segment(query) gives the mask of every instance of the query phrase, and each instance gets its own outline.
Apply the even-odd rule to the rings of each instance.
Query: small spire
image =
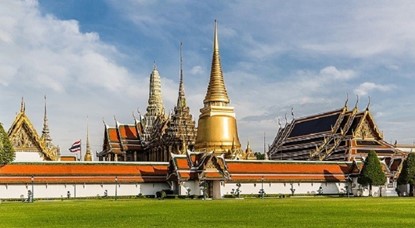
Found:
[[[186,107],[186,103],[184,87],[183,76],[183,66],[182,49],[182,43],[180,43],[180,72],[179,89],[179,93],[177,103],[177,107],[178,109],[182,109],[182,108]]]
[[[90,148],[89,137],[89,131],[88,116],[87,117],[87,128],[86,143],[86,152],[84,157],[84,161],[92,161],[92,156]]]
[[[25,112],[25,108],[24,97],[22,97],[21,101],[21,105],[20,112],[23,113]]]
[[[41,138],[45,141],[48,146],[52,140],[49,134],[48,120],[47,117],[47,103],[46,94],[44,97],[45,106],[44,104],[44,116],[43,127],[42,134]]]

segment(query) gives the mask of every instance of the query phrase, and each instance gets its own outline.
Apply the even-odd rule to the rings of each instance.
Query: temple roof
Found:
[[[382,133],[379,131],[371,114],[368,107],[363,111],[359,112],[356,107],[350,110],[345,106],[342,108],[327,112],[296,119],[294,119],[279,130],[275,139],[268,153],[273,160],[336,160],[340,161],[357,159],[363,159],[369,150],[374,150],[381,156],[392,156],[399,152],[393,146],[384,141]]]
[[[191,180],[221,180],[229,182],[257,182],[261,181],[282,182],[307,181],[312,182],[329,182],[346,181],[348,177],[359,174],[362,163],[350,162],[293,161],[235,160],[226,160],[221,156],[217,156],[212,153],[187,152],[187,155],[176,155],[172,154],[172,158],[170,162],[169,169],[168,180],[186,181]]]
[[[226,160],[229,173],[230,173],[232,182],[247,182],[256,180],[285,182],[300,181],[322,182],[345,181],[349,175],[357,175],[356,170],[353,169],[353,162],[327,162],[287,161],[247,161],[241,160],[237,161],[233,160]]]
[[[227,171],[226,164],[225,160],[223,156],[215,156],[213,152],[208,153],[202,152],[195,152],[187,151],[186,155],[171,154],[171,158],[169,171],[168,180],[173,180],[184,181],[192,179],[193,180],[226,180],[229,178],[229,174]]]
[[[8,135],[13,146],[16,152],[37,152],[42,156],[44,160],[58,160],[59,154],[59,148],[55,146],[51,143],[50,137],[40,137],[25,112],[25,105],[23,99],[22,99],[20,111],[16,116],[10,128],[9,127]],[[48,119],[45,117],[46,121]],[[48,127],[47,132],[48,134]]]
[[[35,183],[60,184],[69,183],[95,183],[99,184],[108,183],[114,183],[114,178],[117,177],[119,183],[127,183],[160,182],[165,181],[168,166],[168,162],[136,163],[113,163],[107,162],[103,163],[93,162],[85,162],[81,163],[77,162],[46,162],[41,163],[13,163],[0,167],[0,182],[9,184],[26,182],[30,184],[32,176]]]
[[[139,121],[134,124],[121,124],[116,121],[115,127],[110,127],[105,124],[104,141],[104,147],[102,153],[107,153],[112,152],[110,153],[118,154],[122,153],[126,151],[137,151],[143,149],[143,142],[142,138],[143,130],[142,126]]]

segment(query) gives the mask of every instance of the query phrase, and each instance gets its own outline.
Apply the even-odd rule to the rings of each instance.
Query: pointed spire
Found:
[[[226,105],[230,102],[225,86],[223,74],[221,64],[219,50],[217,22],[215,19],[214,36],[213,53],[211,71],[210,79],[208,88],[206,96],[204,102],[205,106],[212,102],[215,103],[220,102]]]
[[[46,94],[44,97],[45,102],[44,111],[44,116],[43,127],[42,134],[41,138],[45,141],[48,146],[52,140],[49,134],[48,120],[47,117],[47,103]]]
[[[86,141],[87,139],[86,146],[87,153],[90,152],[90,148],[89,137],[89,131],[88,116],[87,119],[87,137]]]
[[[182,109],[182,108],[186,107],[186,103],[184,87],[183,76],[183,67],[182,50],[182,43],[180,43],[180,76],[179,89],[179,93],[177,103],[177,107],[178,109]]]
[[[86,151],[84,159],[84,161],[92,161],[92,156],[90,148],[89,137],[89,131],[88,116],[87,117],[87,129],[86,144]]]
[[[20,112],[23,113],[25,112],[25,108],[24,97],[22,97],[21,101],[21,105]]]

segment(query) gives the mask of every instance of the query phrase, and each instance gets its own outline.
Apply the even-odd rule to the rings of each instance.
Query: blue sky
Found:
[[[79,138],[85,139],[88,118],[92,151],[101,151],[104,129],[103,121],[112,126],[115,118],[122,123],[133,123],[132,113],[139,109],[143,114],[147,105],[149,76],[155,60],[162,78],[162,92],[166,110],[172,110],[177,98],[179,63],[179,43],[183,42],[185,89],[191,111],[196,121],[203,103],[209,77],[212,51],[213,21],[218,19],[221,60],[227,89],[237,117],[240,140],[244,146],[248,140],[256,151],[262,151],[264,132],[267,144],[271,144],[278,128],[277,119],[284,121],[285,112],[290,122],[292,107],[296,118],[342,107],[348,93],[351,109],[359,96],[359,109],[365,109],[370,95],[372,113],[387,142],[413,143],[415,139],[414,101],[415,17],[415,1],[339,1],[215,1],[77,0],[57,1],[53,0],[25,1],[6,0],[0,2],[0,103],[0,120],[8,130],[19,108],[22,96],[26,102],[26,112],[39,132],[42,127],[44,95],[48,97],[48,113],[51,136],[64,155],[72,142]]]

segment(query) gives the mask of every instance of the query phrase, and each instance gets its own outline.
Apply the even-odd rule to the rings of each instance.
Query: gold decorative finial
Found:
[[[211,71],[210,79],[206,96],[204,102],[205,106],[212,102],[215,103],[223,103],[223,106],[227,106],[230,102],[225,86],[223,74],[221,64],[219,50],[218,33],[217,22],[215,19],[214,38],[213,51]]]
[[[368,99],[368,103],[366,109],[366,111],[369,111],[369,106],[370,108],[371,99],[369,95]]]
[[[346,100],[344,106],[346,109],[347,107],[347,103],[348,105],[349,96],[347,92],[346,96]]]
[[[24,97],[22,97],[21,101],[21,105],[20,112],[23,113],[25,112],[25,108]]]

